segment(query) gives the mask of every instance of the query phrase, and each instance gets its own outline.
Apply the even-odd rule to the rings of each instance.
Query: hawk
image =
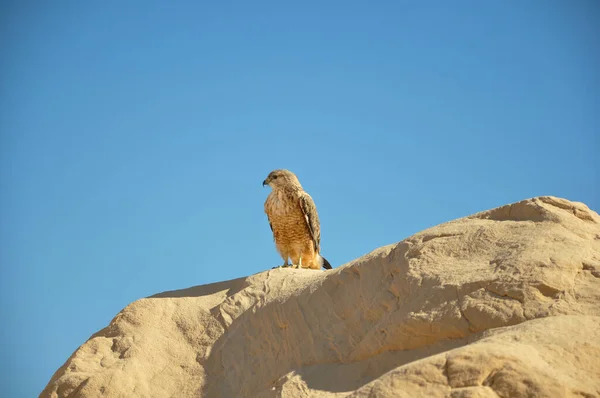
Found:
[[[264,209],[269,221],[277,250],[284,260],[283,268],[289,266],[288,259],[291,259],[293,268],[332,269],[330,263],[320,255],[320,224],[316,207],[312,197],[304,190],[295,174],[287,170],[273,170],[263,182],[263,186],[268,185],[273,189],[264,203]]]

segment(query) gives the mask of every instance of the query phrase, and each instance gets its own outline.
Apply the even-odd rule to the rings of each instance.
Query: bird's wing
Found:
[[[273,229],[272,223],[269,210],[269,204],[268,200],[266,200],[264,206],[264,211],[267,216],[270,228],[272,232],[274,232]]]
[[[307,192],[302,192],[299,198],[299,204],[311,235],[315,250],[318,254],[320,251],[320,224],[318,215],[316,207],[314,202],[311,196]]]

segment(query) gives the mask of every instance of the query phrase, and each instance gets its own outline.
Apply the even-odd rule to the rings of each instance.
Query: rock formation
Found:
[[[91,337],[59,368],[39,397],[422,397],[600,397],[600,217],[583,204],[552,197],[538,197],[465,217],[426,230],[396,244],[385,246],[331,271],[273,269],[249,277],[160,294],[133,302],[118,314],[107,327]]]

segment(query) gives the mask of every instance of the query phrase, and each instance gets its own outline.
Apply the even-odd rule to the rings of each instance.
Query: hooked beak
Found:
[[[268,185],[267,179],[265,179],[262,184],[263,188],[265,185]]]

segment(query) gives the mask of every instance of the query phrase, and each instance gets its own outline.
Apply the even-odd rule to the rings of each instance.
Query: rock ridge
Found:
[[[431,227],[395,244],[386,245],[331,271],[273,269],[244,278],[158,294],[132,303],[78,349],[54,375],[39,397],[303,397],[488,397],[566,396],[600,397],[600,271],[600,217],[584,204],[546,195],[521,201]]]

